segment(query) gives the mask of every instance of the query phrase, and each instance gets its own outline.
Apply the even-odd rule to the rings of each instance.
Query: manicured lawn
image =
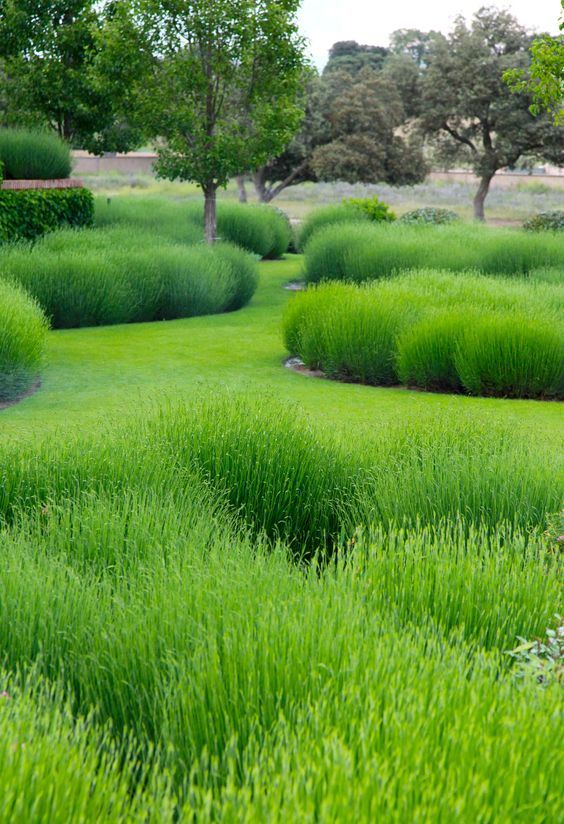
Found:
[[[252,388],[298,404],[331,427],[376,428],[391,421],[416,420],[419,416],[447,409],[480,419],[506,422],[517,430],[530,429],[533,438],[556,440],[561,422],[562,407],[555,403],[482,399],[410,391],[399,388],[383,389],[342,384],[307,378],[283,368],[282,362],[286,355],[281,334],[281,319],[284,306],[293,295],[281,286],[301,273],[301,257],[289,256],[284,261],[260,263],[261,281],[250,306],[235,313],[173,321],[50,332],[41,391],[17,405],[0,412],[0,438],[52,435],[54,430],[95,428],[109,418],[137,414],[141,405],[151,405],[165,398],[191,398],[197,392],[217,383],[236,388]]]

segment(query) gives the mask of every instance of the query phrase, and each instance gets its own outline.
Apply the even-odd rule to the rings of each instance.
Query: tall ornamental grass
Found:
[[[374,284],[357,285],[337,283],[325,284],[296,296],[288,306],[284,320],[285,343],[290,353],[299,355],[309,367],[323,370],[328,377],[379,385],[399,383],[430,390],[464,391],[473,394],[539,398],[561,398],[564,394],[563,376],[564,362],[562,315],[564,296],[562,286],[541,281],[509,279],[426,271],[408,274]]]
[[[174,785],[181,820],[230,820],[253,817],[283,820],[307,818],[313,799],[332,819],[343,816],[343,798],[361,822],[399,809],[402,818],[483,817],[492,806],[514,820],[541,821],[558,810],[558,765],[548,743],[561,702],[558,690],[516,678],[503,651],[514,645],[516,636],[543,632],[559,602],[557,558],[546,555],[541,539],[479,530],[467,535],[453,524],[434,531],[391,531],[362,536],[345,561],[301,570],[290,562],[282,547],[265,554],[264,546],[219,528],[203,543],[200,527],[192,534],[179,512],[155,499],[151,502],[112,495],[58,502],[53,510],[38,509],[3,532],[0,562],[0,648],[8,666],[51,678],[76,715],[89,712],[100,727],[110,722],[116,739],[137,742],[143,763],[152,769],[155,747]],[[122,573],[114,561],[131,554],[140,538],[148,549]],[[93,769],[87,756],[84,771],[68,791],[70,799]],[[155,796],[157,820],[168,820],[166,798]],[[107,782],[92,786],[91,804],[102,803]],[[61,793],[69,774],[62,765],[60,783],[54,770],[50,779]],[[33,803],[34,783],[20,787],[24,801]],[[123,760],[126,776],[136,769],[126,746]],[[420,782],[423,763],[428,782]]]
[[[52,179],[69,178],[72,165],[70,146],[52,133],[42,132],[36,132],[20,129],[5,129],[0,129],[0,162],[3,166],[4,179]]]
[[[204,489],[228,515],[256,535],[265,534],[270,541],[285,540],[299,557],[349,539],[359,525],[439,524],[444,518],[462,519],[465,524],[494,527],[500,522],[524,529],[545,524],[547,515],[559,509],[559,457],[544,446],[499,426],[479,426],[460,411],[453,422],[451,414],[436,415],[407,428],[401,420],[376,432],[364,432],[359,443],[321,429],[295,410],[268,397],[263,400],[219,392],[216,397],[164,408],[142,426],[131,426],[121,436],[105,436],[102,446],[97,439],[72,441],[57,453],[48,448],[14,451],[6,445],[0,454],[0,516],[11,521],[18,506],[27,509],[76,495],[77,491],[119,494],[130,487],[174,501],[192,493],[197,506],[202,504],[197,490]]]
[[[26,390],[37,376],[42,362],[48,327],[47,321],[37,302],[20,288],[0,279],[0,402],[12,401]]]
[[[2,761],[0,776],[0,819],[4,821],[32,821],[42,824],[67,821],[100,822],[148,822],[158,812],[159,820],[171,820],[174,804],[167,780],[142,764],[136,744],[125,736],[118,743],[106,724],[96,728],[94,713],[76,719],[61,686],[51,687],[32,670],[19,678],[0,670],[0,750]]]
[[[318,232],[325,229],[327,235],[331,234],[327,229],[331,226],[332,232],[341,231],[341,226],[350,224],[355,225],[359,224],[364,225],[370,223],[370,218],[367,212],[358,208],[350,203],[343,203],[336,205],[331,205],[312,211],[301,224],[298,234],[298,248],[303,251],[313,236]]]
[[[258,283],[256,264],[243,250],[222,243],[210,249],[202,245],[187,247],[165,241],[148,242],[146,234],[141,231],[113,230],[107,234],[103,231],[57,233],[32,248],[18,247],[2,251],[0,259],[2,279],[22,285],[37,300],[55,328],[67,328],[169,319],[217,313],[240,308],[250,300]]]
[[[150,197],[128,197],[119,196],[109,199],[97,198],[94,223],[99,227],[114,228],[120,226],[140,230],[179,243],[197,244],[203,241],[203,207],[198,201],[172,201],[168,198]],[[217,207],[218,227],[218,240],[232,243],[262,258],[279,258],[287,251],[291,238],[291,230],[286,216],[273,207],[224,203],[219,202]]]
[[[365,225],[340,225],[320,230],[308,244],[305,256],[305,278],[310,283],[326,280],[346,280],[360,282],[378,279],[407,270],[431,268],[459,272],[469,270],[491,275],[526,275],[536,269],[556,267],[562,269],[564,262],[564,240],[555,233],[540,236],[518,230],[455,225],[433,226],[403,224],[399,222],[391,224]]]

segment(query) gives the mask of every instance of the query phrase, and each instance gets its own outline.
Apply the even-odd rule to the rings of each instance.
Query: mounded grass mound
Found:
[[[0,745],[6,752],[0,810],[35,810],[37,819],[142,821],[215,820],[305,820],[311,815],[312,787],[320,788],[319,802],[330,819],[370,821],[400,810],[401,820],[486,819],[492,813],[514,821],[524,809],[527,821],[559,817],[558,763],[548,746],[561,700],[557,682],[540,684],[505,653],[523,638],[537,637],[550,625],[561,600],[558,555],[546,551],[543,520],[558,502],[557,457],[547,449],[534,450],[522,435],[434,414],[406,431],[402,423],[354,442],[314,425],[275,401],[225,394],[158,412],[148,423],[108,430],[107,438],[74,435],[63,444],[0,445],[0,652],[5,666],[30,685],[30,699],[7,674],[0,709]],[[318,550],[322,525],[328,525],[339,547],[331,562],[318,557],[303,565],[292,560]],[[34,689],[47,677],[54,686],[44,700]],[[421,758],[428,767],[429,786],[421,787]],[[386,784],[374,793],[375,763]]]
[[[393,224],[364,225],[345,225],[321,230],[309,241],[305,254],[305,277],[309,284],[326,280],[345,280],[360,282],[378,279],[407,270],[430,268],[460,272],[470,270],[491,275],[528,275],[532,270],[564,266],[564,239],[554,234],[539,236],[518,230],[456,225],[435,226],[403,224],[399,221]]]
[[[38,304],[21,289],[0,279],[0,402],[8,402],[14,400],[28,389],[37,375],[41,364],[48,325],[44,315]]]
[[[150,197],[118,197],[107,200],[98,199],[96,203],[95,224],[99,227],[131,226],[138,230],[142,229],[156,236],[179,243],[197,244],[203,241],[203,209],[200,201],[172,201],[166,198]],[[270,206],[234,204],[219,202],[217,206],[218,234],[220,241],[230,242],[262,258],[272,259],[281,257],[288,249],[291,239],[291,230],[286,216],[278,210]]]
[[[3,175],[6,180],[15,179],[60,179],[69,177],[72,165],[70,146],[52,133],[31,131],[22,129],[0,129],[0,162],[3,167]]]
[[[37,300],[55,328],[66,328],[171,319],[218,313],[240,308],[250,300],[259,281],[255,262],[242,250],[226,244],[218,244],[211,249],[203,245],[187,247],[153,239],[140,230],[134,232],[125,228],[115,231],[63,232],[31,248],[13,248],[2,253],[2,279],[22,285]]]
[[[332,205],[314,210],[308,215],[299,228],[298,237],[298,247],[300,251],[304,251],[311,238],[322,229],[327,229],[327,227],[334,227],[340,224],[367,224],[371,222],[368,212],[350,203],[343,203],[338,205]]]
[[[562,398],[564,394],[564,331],[561,320],[564,301],[563,287],[540,282],[423,272],[406,275],[376,284],[325,284],[294,297],[287,310],[284,321],[285,344],[291,353],[299,355],[308,367],[323,370],[328,377],[377,385],[400,383],[429,390],[464,391],[472,394],[536,398]]]

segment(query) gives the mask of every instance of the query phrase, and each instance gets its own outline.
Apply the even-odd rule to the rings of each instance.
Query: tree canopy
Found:
[[[561,164],[564,160],[562,139],[546,114],[535,118],[530,110],[532,99],[525,91],[513,95],[502,78],[509,69],[526,69],[530,61],[531,36],[508,12],[490,8],[481,8],[469,25],[460,16],[450,36],[437,35],[429,47],[421,84],[421,111],[419,122],[422,133],[441,144],[471,166],[481,181],[474,200],[475,218],[484,219],[484,202],[492,178],[498,169],[514,166],[523,155],[534,155]]]

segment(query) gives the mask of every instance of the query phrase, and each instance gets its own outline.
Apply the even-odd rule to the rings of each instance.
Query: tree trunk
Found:
[[[494,175],[485,175],[481,177],[478,189],[473,200],[474,208],[474,220],[485,221],[484,206],[484,202],[489,191],[490,183]]]
[[[265,181],[265,172],[264,168],[260,168],[254,173],[253,178],[255,188],[258,198],[261,203],[268,203],[271,199],[268,192]]]
[[[204,226],[205,242],[211,245],[215,243],[217,239],[216,197],[217,186],[213,183],[203,187],[205,200],[204,207]]]
[[[238,198],[240,203],[247,203],[248,199],[245,184],[245,179],[243,175],[238,175],[236,179],[238,190]]]

